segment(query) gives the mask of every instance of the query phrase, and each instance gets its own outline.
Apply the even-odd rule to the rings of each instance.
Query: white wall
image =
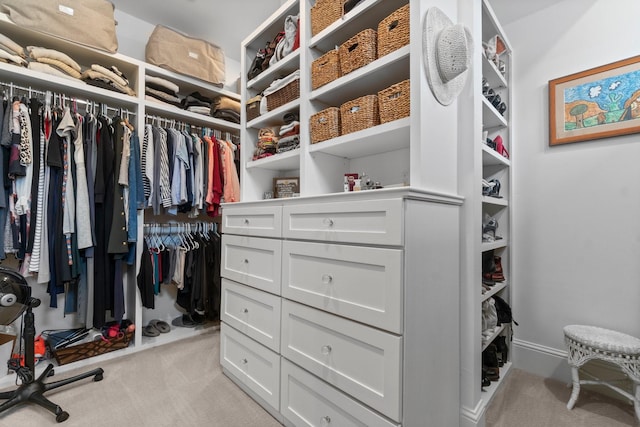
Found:
[[[640,3],[636,0],[564,0],[504,27],[514,50],[514,143],[518,146],[514,150],[514,251],[513,306],[514,316],[520,325],[515,327],[515,366],[545,376],[566,377],[566,363],[562,357],[565,350],[562,329],[567,324],[589,324],[614,329],[640,337],[640,170],[640,134],[550,147],[548,143],[548,107],[547,88],[549,80],[633,56],[638,54]]]

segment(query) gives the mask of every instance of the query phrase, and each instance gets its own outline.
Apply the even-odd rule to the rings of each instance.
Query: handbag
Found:
[[[21,27],[58,37],[62,39],[112,53],[117,52],[118,44],[116,33],[116,22],[114,18],[114,6],[110,1],[104,0],[3,0],[0,4],[0,12],[6,14],[12,22]]]

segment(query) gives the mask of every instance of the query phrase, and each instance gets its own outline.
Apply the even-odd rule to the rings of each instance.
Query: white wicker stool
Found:
[[[626,334],[598,327],[581,325],[571,325],[563,327],[565,342],[568,348],[568,363],[572,369],[573,387],[571,397],[567,405],[567,409],[572,409],[576,402],[580,391],[581,384],[599,384],[607,386],[631,400],[634,404],[636,416],[640,421],[640,339]],[[601,360],[617,364],[633,383],[634,395],[618,387],[603,380],[580,380],[578,371],[581,366],[591,359]]]

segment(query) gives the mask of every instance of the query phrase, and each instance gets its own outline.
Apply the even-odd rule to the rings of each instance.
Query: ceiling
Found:
[[[111,0],[118,10],[152,24],[160,24],[171,27],[193,37],[205,39],[222,47],[229,58],[239,61],[241,42],[282,4],[285,0],[196,0]],[[511,23],[527,15],[535,13],[558,2],[558,0],[490,0],[499,21],[504,25]]]

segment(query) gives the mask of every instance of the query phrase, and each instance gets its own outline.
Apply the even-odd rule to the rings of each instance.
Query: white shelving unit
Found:
[[[82,100],[87,100],[125,110],[132,116],[131,121],[135,126],[141,139],[146,115],[212,128],[239,134],[240,128],[238,124],[187,111],[171,105],[144,99],[144,75],[161,77],[178,84],[182,96],[198,91],[203,95],[211,97],[220,95],[239,100],[240,95],[188,76],[169,71],[120,54],[112,54],[74,44],[70,42],[16,26],[2,15],[0,19],[0,31],[22,46],[40,46],[64,52],[86,69],[95,63],[107,66],[115,65],[127,77],[136,97],[92,86],[80,80],[63,78],[11,65],[0,63],[0,80],[36,90],[49,90]],[[165,286],[155,300],[156,309],[150,310],[142,307],[137,287],[134,269],[130,267],[125,273],[125,317],[132,320],[137,326],[133,342],[126,348],[61,366],[55,369],[60,373],[89,364],[120,357],[138,351],[212,331],[220,326],[211,323],[194,329],[173,327],[170,333],[151,338],[142,336],[142,327],[152,319],[161,319],[169,322],[181,314],[175,303],[176,291]],[[83,327],[72,315],[63,316],[63,308],[49,309],[45,302],[35,310],[37,330]],[[142,238],[142,228],[145,221],[162,222],[149,211],[139,216],[139,237]],[[32,283],[35,296],[49,299],[39,285]],[[14,383],[14,375],[8,375],[0,379],[0,385]],[[38,371],[46,364],[41,363]],[[180,216],[172,218],[182,220]]]
[[[511,249],[513,238],[511,224],[513,187],[512,172],[513,162],[484,143],[484,132],[492,141],[499,135],[512,158],[515,143],[512,137],[512,121],[513,89],[511,80],[513,51],[505,34],[493,11],[489,0],[468,0],[461,16],[463,22],[471,28],[478,51],[473,53],[476,65],[472,73],[473,84],[463,94],[470,102],[462,107],[464,118],[461,125],[468,129],[460,143],[461,155],[459,165],[460,171],[473,171],[461,176],[461,192],[465,197],[461,235],[461,243],[464,248],[461,252],[462,278],[461,285],[462,305],[468,308],[461,313],[462,330],[461,337],[462,346],[461,379],[462,388],[460,426],[465,427],[479,427],[485,425],[485,410],[509,373],[512,365],[508,360],[499,370],[499,380],[486,387],[481,387],[482,371],[482,353],[498,336],[505,335],[508,346],[512,332],[511,325],[500,325],[487,338],[482,337],[482,303],[495,296],[499,296],[510,304],[512,288],[518,285],[512,281]],[[482,290],[483,256],[490,252],[500,257],[505,278],[505,282],[498,282],[487,290]],[[506,52],[499,57],[505,64],[505,74],[501,73],[493,62],[487,59],[483,53],[482,44],[498,34],[506,45]],[[501,238],[487,243],[482,241],[483,222],[486,216],[495,218],[499,224],[495,234]],[[502,115],[482,93],[483,78],[508,107]],[[500,198],[483,196],[481,183],[482,179],[489,180],[496,179],[500,181]]]
[[[316,0],[289,0],[242,42],[241,51],[241,94],[243,105],[279,77],[300,69],[300,98],[248,122],[243,111],[241,127],[242,149],[242,202],[223,206],[223,254],[222,273],[230,302],[245,294],[245,307],[225,307],[221,330],[221,363],[226,374],[284,425],[358,425],[353,418],[372,426],[432,426],[455,425],[459,418],[459,212],[462,201],[457,192],[457,110],[437,104],[428,86],[422,55],[423,20],[428,7],[437,6],[455,15],[455,7],[448,0],[365,0],[317,35],[311,36],[310,14]],[[366,28],[377,29],[379,22],[407,3],[410,7],[410,43],[312,91],[311,70],[313,61]],[[410,79],[410,116],[311,145],[309,117],[321,111]],[[256,53],[282,29],[286,16],[299,13],[300,48],[248,82],[246,73]],[[286,112],[298,113],[300,120],[300,149],[252,161],[259,128],[267,126],[277,132]],[[297,176],[300,180],[300,198],[263,200],[264,193],[272,191],[273,178]],[[386,188],[370,191],[344,192],[344,173],[364,173]],[[258,312],[255,301],[265,301]]]

